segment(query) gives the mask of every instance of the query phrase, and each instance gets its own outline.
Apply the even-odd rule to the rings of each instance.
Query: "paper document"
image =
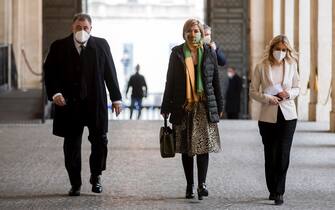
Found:
[[[276,95],[281,92],[283,91],[283,89],[281,85],[282,84],[276,84],[274,85],[269,87],[264,90],[264,93],[267,94],[272,95]]]

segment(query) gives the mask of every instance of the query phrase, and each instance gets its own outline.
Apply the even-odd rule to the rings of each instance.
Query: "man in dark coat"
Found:
[[[147,96],[147,85],[145,79],[143,75],[139,74],[140,66],[138,63],[135,68],[136,69],[136,73],[131,76],[128,82],[126,93],[126,95],[127,95],[129,88],[132,87],[131,101],[130,110],[130,119],[132,119],[133,109],[135,108],[135,104],[137,104],[138,108],[138,115],[137,119],[140,119],[142,106],[142,99]]]
[[[227,70],[228,79],[229,79],[228,83],[228,87],[226,93],[225,99],[226,99],[225,109],[227,116],[228,119],[237,119],[239,118],[240,106],[240,96],[242,88],[242,79],[237,75],[236,70],[234,67],[229,67]]]
[[[53,134],[64,138],[64,146],[65,166],[67,170],[72,188],[68,191],[70,196],[79,196],[82,183],[81,176],[81,148],[83,129],[86,125],[89,130],[89,134],[88,138],[91,143],[90,168],[91,173],[90,182],[92,185],[92,191],[96,193],[102,193],[101,177],[102,171],[106,169],[107,147],[108,112],[107,103],[106,84],[112,103],[112,111],[118,115],[121,111],[121,94],[119,88],[115,67],[109,46],[106,40],[101,38],[90,36],[91,26],[91,19],[89,15],[85,14],[76,14],[73,19],[71,35],[63,39],[57,40],[52,43],[44,65],[45,83],[48,99],[55,104],[55,111],[53,125]]]
[[[204,43],[208,44],[215,52],[217,57],[217,61],[219,66],[225,66],[226,64],[226,59],[223,50],[212,40],[211,33],[211,27],[205,24],[204,25]]]

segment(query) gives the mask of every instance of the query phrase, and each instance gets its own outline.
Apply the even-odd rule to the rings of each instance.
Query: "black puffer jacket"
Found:
[[[170,57],[166,83],[161,109],[161,113],[171,113],[170,120],[171,124],[180,124],[183,117],[186,114],[183,108],[186,98],[186,84],[185,61],[183,51],[183,44],[173,48]],[[207,102],[206,107],[208,115],[208,120],[213,123],[219,122],[219,115],[223,110],[223,103],[218,72],[218,67],[217,60],[215,52],[208,45],[204,45],[204,52],[202,70],[202,77],[204,85],[205,94],[207,98]]]

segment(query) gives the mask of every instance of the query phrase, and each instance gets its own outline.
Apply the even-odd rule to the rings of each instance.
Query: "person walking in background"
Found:
[[[139,74],[140,69],[140,65],[138,63],[135,68],[136,69],[136,73],[131,76],[128,82],[127,88],[126,91],[126,97],[130,87],[132,88],[131,100],[130,111],[130,119],[132,119],[133,110],[135,107],[136,104],[138,108],[138,115],[137,119],[140,119],[142,107],[142,101],[143,97],[147,97],[147,91],[148,93],[147,86],[145,79],[143,75]]]
[[[81,151],[82,137],[84,126],[88,126],[89,134],[88,139],[91,144],[91,154],[89,160],[91,174],[90,179],[92,186],[92,192],[99,193],[103,191],[101,180],[101,174],[106,168],[107,150],[108,112],[107,103],[106,84],[112,103],[112,111],[118,115],[121,111],[121,94],[119,88],[115,67],[108,43],[105,39],[95,37],[90,35],[92,21],[89,15],[83,13],[74,15],[72,26],[72,33],[64,39],[57,40],[51,44],[47,57],[44,64],[45,84],[48,99],[55,104],[55,111],[53,123],[53,134],[64,138],[64,143],[63,147],[65,159],[65,165],[72,186],[69,192],[69,196],[79,196],[82,183],[81,176]]]
[[[297,117],[296,106],[294,100],[299,94],[299,77],[297,69],[298,56],[295,50],[291,46],[288,39],[285,35],[278,35],[271,40],[269,45],[266,49],[262,61],[256,67],[254,71],[250,86],[250,96],[261,103],[261,107],[258,124],[260,133],[264,147],[265,163],[265,172],[267,187],[270,194],[269,199],[274,200],[276,205],[281,205],[284,201],[283,196],[285,192],[286,175],[289,165],[291,147],[297,121]]]
[[[197,19],[190,19],[185,22],[183,29],[183,33],[184,43],[173,48],[170,57],[164,94],[161,109],[161,113],[165,119],[170,116],[169,120],[172,124],[176,140],[176,152],[181,153],[184,171],[187,183],[186,194],[187,199],[194,198],[194,180],[193,167],[194,157],[196,155],[198,172],[198,199],[201,200],[209,194],[206,185],[206,179],[210,152],[218,152],[221,150],[219,132],[217,124],[223,111],[223,101],[221,92],[215,51],[209,45],[203,44],[202,39],[204,35],[203,26]]]
[[[230,119],[237,119],[239,118],[240,106],[240,96],[242,88],[242,81],[241,77],[237,74],[236,69],[233,67],[228,67],[227,69],[228,83],[228,87],[225,96],[225,110],[227,114],[227,118]]]
[[[223,66],[227,65],[226,64],[226,59],[223,50],[212,40],[211,35],[211,27],[205,24],[203,25],[204,31],[204,37],[203,39],[205,44],[206,44],[210,45],[213,50],[215,50],[217,57],[218,65]]]

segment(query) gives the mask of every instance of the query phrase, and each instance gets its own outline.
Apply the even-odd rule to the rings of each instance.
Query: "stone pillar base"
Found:
[[[335,134],[335,111],[331,111],[330,114],[330,132],[334,132]]]
[[[316,104],[314,103],[309,103],[309,110],[308,121],[316,121]]]

